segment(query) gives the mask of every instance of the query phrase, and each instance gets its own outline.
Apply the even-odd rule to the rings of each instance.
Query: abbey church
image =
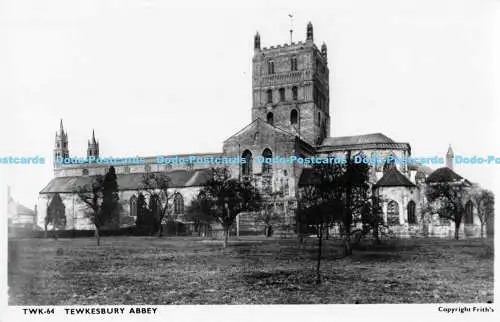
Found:
[[[263,194],[278,193],[279,199],[276,206],[283,217],[283,223],[289,227],[294,226],[299,188],[307,184],[311,173],[306,165],[295,163],[264,164],[256,161],[260,157],[320,156],[324,157],[352,155],[405,158],[411,156],[410,143],[395,141],[380,132],[353,136],[331,137],[330,98],[328,55],[327,45],[323,43],[318,47],[314,41],[313,25],[309,23],[306,29],[305,40],[276,46],[262,47],[259,32],[254,36],[254,51],[252,61],[252,95],[251,118],[249,124],[226,139],[222,144],[222,151],[217,153],[192,153],[187,156],[242,157],[247,163],[230,165],[231,174],[236,177],[252,177]],[[475,185],[453,171],[453,151],[449,146],[446,156],[446,166],[435,170],[423,165],[393,164],[371,165],[370,170],[370,182],[383,200],[384,220],[397,235],[405,237],[438,236],[443,237],[453,236],[455,228],[452,222],[424,212],[426,186],[434,182],[452,181],[474,189]],[[209,177],[211,164],[196,163],[178,164],[158,164],[156,156],[143,157],[144,162],[115,165],[118,181],[120,201],[123,205],[119,223],[120,227],[134,226],[137,215],[137,199],[143,174],[149,172],[166,172],[171,180],[171,215],[179,221],[189,223],[184,217],[186,209]],[[42,228],[48,211],[63,211],[66,218],[57,229],[80,230],[95,228],[84,215],[84,209],[75,192],[77,188],[90,182],[92,176],[106,174],[109,164],[62,164],[54,163],[54,178],[40,191],[38,203],[38,225]],[[481,227],[477,212],[477,207],[472,200],[464,200],[467,212],[459,233],[465,236],[478,236]],[[62,120],[55,137],[54,158],[70,157],[69,139]],[[248,215],[241,214],[238,219],[239,233],[260,233]],[[88,144],[87,157],[98,157],[100,153],[99,143],[93,132]],[[76,155],[81,155],[83,151],[70,151]]]

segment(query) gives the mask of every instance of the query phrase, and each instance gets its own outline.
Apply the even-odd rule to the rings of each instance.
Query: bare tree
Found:
[[[77,189],[77,194],[86,209],[85,214],[88,217],[95,227],[95,235],[98,247],[100,244],[100,232],[103,227],[104,226],[110,223],[116,223],[116,217],[119,216],[120,210],[120,205],[118,201],[118,188],[114,166],[111,166],[105,176],[99,175],[91,177],[91,182]]]
[[[323,239],[325,230],[329,228],[342,213],[344,213],[342,199],[338,196],[339,192],[335,183],[339,182],[338,178],[342,175],[342,166],[338,165],[315,165],[312,169],[311,181],[302,187],[299,194],[297,217],[302,228],[313,227],[316,233],[318,242],[317,247],[316,283],[320,285],[321,281],[320,267],[322,257]]]
[[[272,233],[273,226],[281,222],[283,218],[283,213],[278,210],[278,206],[279,200],[282,195],[280,192],[272,192],[263,197],[261,209],[257,214],[255,218],[256,222],[263,222],[265,226],[265,236],[270,237]]]
[[[475,189],[472,193],[471,198],[475,203],[477,208],[477,212],[481,225],[481,238],[484,238],[484,227],[489,224],[493,218],[494,208],[494,193],[488,190],[479,188],[480,189]]]
[[[430,183],[425,191],[426,197],[430,204],[429,205],[434,212],[439,214],[439,217],[453,221],[455,225],[455,239],[459,240],[459,228],[465,213],[465,208],[464,201],[468,193],[468,189],[464,183],[446,182],[441,182],[437,183]]]
[[[221,224],[224,230],[224,241],[223,248],[227,247],[229,236],[229,230],[238,214],[247,211],[255,211],[259,210],[261,203],[261,196],[251,181],[247,180],[240,180],[231,178],[228,168],[213,168],[211,177],[202,188],[199,192],[197,199],[202,210],[215,218],[217,222]]]
[[[149,195],[150,200],[162,201],[157,203],[158,207],[154,207],[153,214],[156,220],[159,224],[159,232],[158,236],[161,237],[163,236],[163,219],[168,215],[169,207],[169,203],[173,195],[168,191],[171,187],[171,179],[166,172],[157,172],[155,173],[147,173],[143,174],[141,185],[142,190]]]

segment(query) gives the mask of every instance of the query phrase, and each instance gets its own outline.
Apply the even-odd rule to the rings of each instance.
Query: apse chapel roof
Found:
[[[200,169],[196,170],[176,170],[168,172],[167,173],[170,179],[170,187],[173,188],[192,187],[201,186],[209,179],[211,174],[210,169]],[[69,176],[67,177],[56,177],[51,180],[45,188],[40,191],[40,194],[56,193],[72,193],[81,187],[91,183],[93,176]],[[131,173],[129,174],[117,174],[117,180],[119,191],[128,190],[138,190],[142,188],[143,173]],[[150,172],[153,174],[161,172]]]
[[[471,183],[466,179],[459,175],[451,169],[447,167],[443,167],[434,171],[427,177],[426,182],[426,183],[430,183],[457,182],[455,183],[463,182],[469,184]]]
[[[401,186],[414,187],[415,185],[405,176],[398,170],[396,168],[392,168],[388,170],[376,184],[377,187],[390,187]]]

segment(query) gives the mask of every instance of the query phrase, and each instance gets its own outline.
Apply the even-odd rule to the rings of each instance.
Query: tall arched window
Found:
[[[273,102],[273,98],[272,91],[270,88],[268,91],[267,89],[267,101],[268,103],[272,103]]]
[[[252,160],[252,154],[249,150],[245,150],[242,155],[242,175],[245,176],[251,176],[253,171],[252,170],[253,163]]]
[[[268,163],[266,159],[272,158],[272,153],[270,149],[266,148],[263,152],[262,155],[264,159],[264,161],[262,164],[262,175],[272,175],[272,163]]]
[[[396,201],[392,200],[388,202],[387,211],[387,223],[389,226],[394,225],[398,225],[400,224],[399,217],[399,205]]]
[[[468,201],[465,206],[465,214],[464,223],[467,224],[473,224],[473,205],[472,201]]]
[[[296,56],[292,56],[291,59],[291,71],[297,71],[297,58]]]
[[[271,124],[269,125],[274,125],[274,116],[272,112],[269,112],[267,115],[267,123]]]
[[[290,123],[293,124],[297,124],[298,120],[298,113],[296,109],[293,109],[290,114]]]
[[[174,196],[174,214],[178,215],[184,213],[184,201],[183,197],[180,193],[176,192]]]
[[[285,90],[284,88],[280,88],[279,91],[280,101],[285,101]]]
[[[297,86],[293,86],[292,89],[292,96],[293,100],[297,100],[298,98],[298,90]]]
[[[408,224],[416,224],[416,215],[415,213],[416,205],[414,201],[409,201],[407,205]]]
[[[130,216],[137,218],[137,198],[134,194],[133,196],[131,196],[129,201],[130,211]]]
[[[268,60],[268,74],[274,74],[274,63],[271,59],[269,62]]]

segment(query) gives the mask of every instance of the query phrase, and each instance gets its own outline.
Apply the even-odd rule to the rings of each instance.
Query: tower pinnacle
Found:
[[[311,22],[309,22],[307,26],[307,36],[306,40],[309,41],[313,42],[313,26]]]
[[[448,169],[453,169],[453,165],[454,153],[452,149],[452,148],[450,143],[448,150],[446,154],[446,167],[450,168]]]
[[[99,144],[97,140],[95,138],[95,132],[96,131],[92,130],[92,136],[90,140],[88,140],[87,157],[99,157]]]

